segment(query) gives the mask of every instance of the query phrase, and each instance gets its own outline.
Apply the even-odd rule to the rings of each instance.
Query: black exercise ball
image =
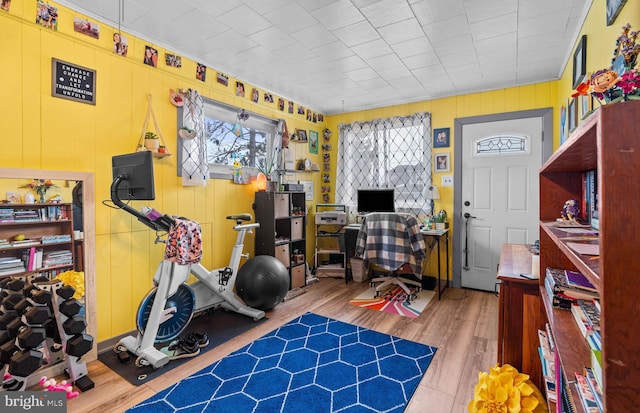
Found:
[[[289,276],[288,271],[284,264],[274,257],[265,255],[260,255],[250,259],[242,266],[238,272],[235,285],[237,295],[249,306],[264,311],[270,310],[283,300],[289,289]]]

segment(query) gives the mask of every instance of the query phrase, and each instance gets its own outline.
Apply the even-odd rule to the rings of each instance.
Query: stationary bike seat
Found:
[[[243,214],[230,215],[226,217],[226,219],[233,220],[239,223],[239,222],[246,221],[250,221],[253,219],[252,218],[251,214],[247,213],[243,213]]]

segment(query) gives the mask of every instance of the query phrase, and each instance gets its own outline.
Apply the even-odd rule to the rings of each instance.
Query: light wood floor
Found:
[[[437,352],[406,411],[410,413],[434,413],[465,412],[467,404],[471,399],[478,372],[485,371],[497,361],[498,298],[492,293],[450,288],[445,290],[442,300],[433,299],[419,317],[415,319],[364,309],[348,304],[348,300],[367,289],[368,284],[350,283],[346,286],[343,280],[325,278],[305,288],[305,293],[282,303],[267,313],[268,320],[242,335],[218,347],[200,355],[192,360],[141,386],[133,386],[99,361],[89,363],[89,377],[96,383],[94,388],[68,401],[68,412],[122,412],[170,385],[210,364],[294,318],[308,311],[396,336],[437,347]]]

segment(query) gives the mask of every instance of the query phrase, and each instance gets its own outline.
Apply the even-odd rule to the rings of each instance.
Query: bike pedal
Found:
[[[131,361],[131,357],[129,353],[126,351],[122,351],[118,353],[117,354],[118,359],[121,363],[125,364],[130,362]]]

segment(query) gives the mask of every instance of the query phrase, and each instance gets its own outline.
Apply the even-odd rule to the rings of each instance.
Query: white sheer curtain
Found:
[[[343,204],[348,207],[350,218],[353,221],[357,212],[357,189],[395,188],[395,211],[412,213],[421,221],[432,211],[424,195],[424,188],[430,186],[432,181],[432,158],[431,115],[425,111],[404,117],[396,117],[339,125],[337,173],[336,186],[336,203]]]
[[[182,180],[183,186],[204,186],[209,175],[209,171],[207,159],[207,154],[206,137],[204,131],[204,103],[202,98],[197,91],[189,89],[184,107],[183,116],[183,126],[184,126],[196,131],[196,136],[191,139],[183,139],[182,146]]]

